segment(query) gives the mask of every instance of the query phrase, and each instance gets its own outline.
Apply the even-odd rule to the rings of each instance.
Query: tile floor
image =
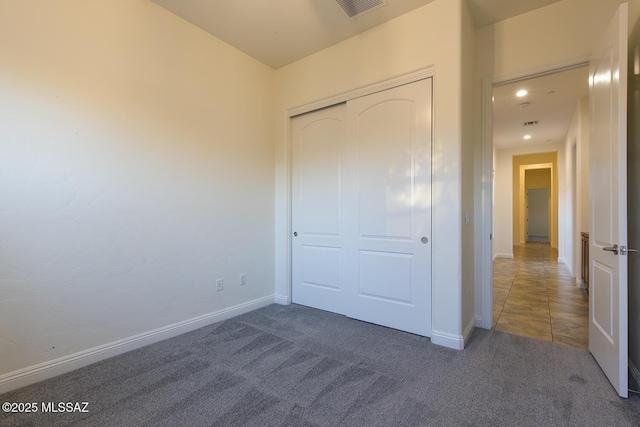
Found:
[[[493,317],[495,329],[514,334],[571,346],[588,349],[588,294],[576,286],[575,279],[570,276],[567,267],[557,262],[557,250],[551,248],[549,244],[528,243],[524,245],[514,246],[514,259],[497,258],[493,263]]]

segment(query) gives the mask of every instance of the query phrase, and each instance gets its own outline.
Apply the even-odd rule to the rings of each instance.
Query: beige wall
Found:
[[[565,61],[574,58],[590,55],[597,40],[604,32],[610,18],[618,6],[621,0],[563,0],[544,7],[500,22],[479,30],[493,32],[494,75],[503,76],[529,69],[534,69]]]
[[[527,166],[550,163],[553,165],[551,175],[553,175],[550,223],[550,242],[552,246],[557,248],[558,242],[558,153],[541,153],[513,156],[513,245],[525,243],[527,237],[521,233],[521,223],[527,213],[521,210],[521,200],[524,196],[520,190],[521,175],[520,170],[521,166]]]
[[[560,169],[564,171],[563,185],[560,189],[559,198],[560,202],[559,209],[559,227],[564,233],[560,241],[559,258],[565,261],[572,275],[579,278],[581,269],[581,259],[580,255],[581,243],[581,231],[588,231],[589,223],[589,142],[590,133],[589,110],[589,101],[587,95],[577,102],[569,129],[565,138],[564,156],[565,162]]]
[[[273,301],[273,207],[274,203],[273,128],[274,71],[149,1],[22,0],[2,2],[0,17],[0,236],[0,383],[7,378],[6,374],[201,316],[253,301]],[[215,279],[224,277],[225,291],[215,292]],[[239,288],[238,275],[246,272],[248,285]]]
[[[590,125],[589,96],[586,96],[581,99],[579,106],[580,128],[580,133],[578,149],[578,192],[579,196],[578,209],[579,226],[577,231],[588,231],[590,222],[589,217],[589,163]]]
[[[462,332],[462,147],[463,94],[462,89],[462,0],[437,0],[425,6],[278,70],[276,76],[276,291],[278,301],[287,301],[290,294],[289,245],[289,191],[290,153],[288,109],[343,93],[432,65],[434,72],[433,171],[433,215],[432,328],[445,340],[458,338]]]

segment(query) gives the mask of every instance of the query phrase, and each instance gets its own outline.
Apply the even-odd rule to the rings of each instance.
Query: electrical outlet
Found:
[[[217,279],[216,282],[216,291],[222,291],[223,289],[223,279]]]
[[[240,277],[240,285],[242,286],[246,285],[246,274],[241,274]]]

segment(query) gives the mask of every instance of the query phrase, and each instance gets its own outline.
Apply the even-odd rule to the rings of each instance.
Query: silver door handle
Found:
[[[614,255],[618,255],[618,245],[616,244],[615,243],[613,247],[603,247],[602,249],[605,251],[610,251],[614,253]]]
[[[636,253],[639,251],[636,249],[628,248],[624,246],[622,246],[621,245],[620,250],[621,255],[625,255],[628,253]]]

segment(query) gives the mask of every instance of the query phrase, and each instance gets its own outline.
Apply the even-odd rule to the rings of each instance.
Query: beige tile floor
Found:
[[[528,337],[581,348],[588,349],[588,295],[584,290],[577,287],[566,266],[557,262],[557,250],[551,248],[549,244],[528,243],[524,245],[514,246],[514,259],[497,258],[493,264],[493,312],[494,328],[497,330]]]

